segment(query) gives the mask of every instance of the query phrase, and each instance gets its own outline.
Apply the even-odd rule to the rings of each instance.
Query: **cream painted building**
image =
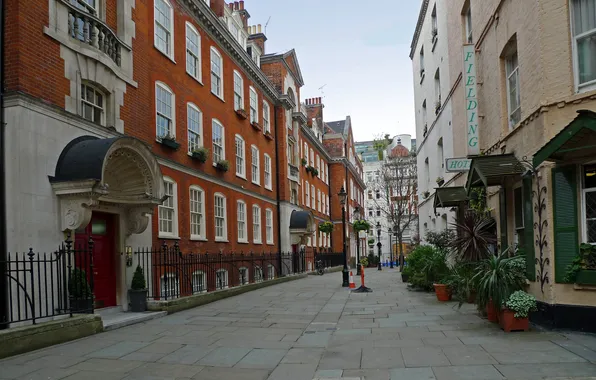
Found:
[[[568,266],[578,254],[580,243],[596,244],[596,101],[596,46],[591,42],[596,34],[596,0],[557,0],[529,1],[501,0],[454,0],[447,11],[449,76],[454,81],[450,89],[454,153],[467,155],[471,160],[469,172],[460,174],[453,185],[463,185],[468,195],[472,188],[487,188],[487,201],[498,224],[500,250],[513,246],[526,254],[529,289],[539,300],[539,312],[531,317],[534,321],[557,327],[596,331],[596,268],[582,269],[573,281],[565,281]],[[475,155],[468,146],[470,134],[470,99],[465,97],[474,91],[473,100],[477,102],[477,131],[479,155]],[[468,41],[474,45],[474,57],[464,54]],[[468,57],[472,58],[472,66],[463,61]]]

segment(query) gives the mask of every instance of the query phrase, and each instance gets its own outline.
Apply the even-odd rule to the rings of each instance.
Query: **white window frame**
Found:
[[[513,129],[521,120],[521,98],[520,91],[519,58],[517,49],[513,52],[505,57],[505,64],[507,99],[508,120],[509,130]],[[515,87],[517,98],[520,102],[514,110],[513,106],[511,99],[511,92],[510,81],[515,75],[516,89]],[[519,120],[513,124],[512,120],[512,115],[519,111]],[[513,57],[516,57],[517,61],[517,66],[511,67],[511,62],[513,61]]]
[[[268,264],[268,276],[267,278],[268,280],[275,279],[275,266],[271,265],[273,264]]]
[[[192,272],[191,282],[192,280],[192,290],[193,294],[207,293],[207,288],[206,273],[200,270],[199,270]]]
[[[160,276],[160,291],[161,291],[160,295],[166,299],[170,299],[177,298],[180,294],[180,285],[178,277],[174,273],[168,272]]]
[[[199,148],[203,146],[203,115],[201,110],[194,104],[189,102],[187,105],[187,131],[188,153],[192,155],[193,149]],[[198,119],[196,122],[199,131],[192,130],[191,127],[195,121],[191,118],[191,114],[193,111],[198,113]],[[192,144],[193,138],[195,136],[199,139],[198,144]]]
[[[174,61],[174,23],[175,25],[173,7],[171,3],[167,0],[154,0],[154,4],[153,8],[154,14],[154,47],[159,51],[165,55],[171,60]],[[168,28],[160,23],[157,18],[157,6],[158,2],[162,2],[167,8],[168,6],[169,15],[163,15],[165,16],[169,16],[169,20],[170,24]],[[165,43],[166,43],[166,51],[164,51],[158,46],[157,39],[157,32],[158,28],[162,29],[168,33]]]
[[[105,92],[100,89],[95,85],[88,82],[82,82],[80,92],[81,90],[80,102],[81,110],[80,115],[86,120],[98,125],[105,126],[106,124],[106,113],[108,101]],[[92,119],[88,119],[85,115],[85,105],[89,105],[92,109],[94,111],[98,108],[101,112],[100,115],[99,120],[95,120],[95,113],[96,112],[92,112]],[[93,90],[94,101],[88,101],[86,94],[86,88]],[[100,95],[102,99],[102,104],[100,105],[97,104],[97,95]]]
[[[308,152],[308,145],[305,141],[304,143],[303,152],[303,157],[308,164],[308,157],[309,159]]]
[[[246,204],[242,199],[237,202],[237,234],[239,243],[248,243],[247,228],[247,213]]]
[[[579,60],[579,56],[578,41],[585,38],[589,38],[596,34],[596,28],[592,29],[581,34],[576,36],[575,31],[574,18],[575,20],[574,11],[574,0],[570,0],[570,17],[571,35],[572,41],[573,63],[575,86],[575,91],[579,93],[584,92],[591,91],[596,89],[596,79],[584,83],[580,83]]]
[[[241,178],[246,179],[246,146],[245,141],[241,135],[235,134],[235,167],[236,165],[235,171],[237,176]]]
[[[263,100],[263,132],[265,133],[267,132],[271,133],[270,114],[270,107],[269,103],[265,100]]]
[[[274,245],[274,240],[273,219],[273,213],[272,209],[267,208],[266,211],[266,243],[270,245]]]
[[[311,207],[312,209],[316,209],[316,205],[315,196],[316,198],[315,188],[314,184],[311,184]]]
[[[263,271],[261,267],[257,265],[255,265],[254,270],[254,281],[255,283],[259,283],[263,282]]]
[[[197,29],[191,23],[187,21],[185,30],[186,34],[186,71],[191,77],[195,79],[202,84],[201,52],[201,37]],[[196,40],[197,52],[193,51],[193,46],[191,45],[195,43],[189,37],[189,31],[192,37],[196,36]],[[194,72],[189,65],[192,61],[194,65]]]
[[[318,188],[317,191],[317,210],[318,212],[322,212],[321,201],[321,192]]]
[[[238,268],[240,286],[249,284],[250,282],[250,277],[249,272],[247,267],[242,267]]]
[[[234,80],[234,110],[236,111],[240,109],[245,110],[244,101],[244,83],[242,75],[235,69],[233,74]]]
[[[310,208],[310,190],[309,183],[307,180],[305,183],[305,206]]]
[[[466,43],[469,44],[473,43],[472,17],[471,10],[471,1],[467,9],[465,16],[464,15],[465,21],[465,31]]]
[[[260,185],[260,153],[258,147],[252,144],[251,149],[251,180],[253,184]]]
[[[221,268],[216,271],[215,282],[216,280],[216,290],[220,290],[229,288],[229,283],[228,278],[229,278],[227,269]]]
[[[216,119],[212,119],[212,152],[213,166],[217,166],[217,162],[221,160],[226,160],[225,149],[225,128],[220,121]],[[214,133],[216,127],[221,128],[221,146],[217,144],[214,138],[215,134]],[[215,147],[221,148],[221,153],[219,159],[216,155],[216,151]]]
[[[159,131],[158,120],[158,115],[170,121],[169,131],[166,135],[170,135],[176,138],[176,116],[175,95],[173,91],[164,83],[156,80],[155,85],[155,106],[156,114],[155,112],[156,137],[158,141],[161,141],[161,137],[165,136],[164,134],[160,135]],[[166,92],[170,97],[170,115],[167,114],[158,110],[158,88],[162,91]],[[167,105],[166,103],[162,102],[163,103]]]
[[[256,244],[262,244],[262,219],[261,210],[260,206],[256,205],[253,205],[252,209],[253,223],[253,243]]]
[[[579,165],[579,181],[581,188],[581,216],[580,214],[582,233],[582,242],[590,244],[596,244],[596,242],[588,242],[588,222],[587,213],[586,196],[588,193],[592,193],[596,192],[596,187],[592,187],[588,188],[585,187],[585,181],[584,174],[585,166],[596,164],[596,161],[592,161],[581,165]]]
[[[272,190],[272,163],[271,158],[266,152],[264,155],[264,185],[265,189],[270,190]]]
[[[204,190],[200,187],[196,185],[191,185],[189,189],[189,210],[190,216],[189,220],[190,226],[190,240],[197,240],[206,241],[205,199],[205,194]],[[193,223],[193,216],[197,215],[199,219],[199,224],[198,222],[199,230],[199,234],[193,233],[194,226],[198,223]],[[193,195],[193,192],[198,192],[199,197],[197,201]],[[198,202],[198,205],[194,204]],[[198,209],[195,207],[198,206]]]
[[[259,115],[258,98],[258,94],[255,89],[251,86],[249,88],[250,99],[249,97],[250,117],[250,122],[253,123],[258,123],[259,121]]]
[[[177,188],[177,184],[172,178],[168,177],[164,177],[164,187],[167,195],[171,196],[164,202],[165,203],[158,206],[158,238],[178,238],[178,215]],[[161,225],[162,219],[161,214],[163,210],[168,210],[172,212],[172,231],[162,231]],[[168,184],[172,185],[172,194],[167,194],[167,190]],[[163,205],[170,200],[172,201],[170,205]]]
[[[221,193],[214,193],[214,233],[216,242],[228,242],[227,225],[227,199],[225,195]],[[222,199],[222,206],[223,212],[221,216],[218,216],[217,207],[217,198]],[[222,231],[222,235],[220,236],[217,235],[217,229],[218,219],[223,219]]]
[[[223,67],[223,58],[221,54],[213,45],[210,49],[210,61],[211,85],[210,83],[212,95],[213,94],[222,100],[224,100],[224,90]],[[213,84],[214,75],[219,81],[219,92],[214,91],[214,82]],[[214,62],[214,56],[219,59],[219,71],[213,71],[216,66]]]

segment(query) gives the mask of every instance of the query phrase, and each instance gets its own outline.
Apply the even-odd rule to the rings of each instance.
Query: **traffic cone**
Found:
[[[349,283],[349,287],[350,289],[354,289],[355,287],[355,285],[353,276],[353,272],[351,271],[350,270]]]

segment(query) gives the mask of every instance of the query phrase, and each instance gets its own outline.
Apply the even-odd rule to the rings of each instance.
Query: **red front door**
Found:
[[[115,256],[115,220],[114,215],[102,213],[93,212],[92,219],[88,226],[76,232],[76,247],[86,247],[90,236],[93,240],[94,244],[93,261],[93,275],[94,285],[95,307],[98,308],[116,306],[116,279]]]

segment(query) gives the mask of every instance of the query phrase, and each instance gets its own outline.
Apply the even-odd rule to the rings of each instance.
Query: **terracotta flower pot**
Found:
[[[496,308],[491,300],[487,306],[487,317],[490,322],[498,322],[499,314],[497,308]]]
[[[447,285],[443,284],[433,284],[437,298],[438,301],[443,302],[450,301],[452,295],[450,290]]]
[[[505,332],[518,331],[529,331],[529,317],[523,318],[515,318],[515,312],[508,309],[503,309],[500,314],[499,323],[502,328]]]

